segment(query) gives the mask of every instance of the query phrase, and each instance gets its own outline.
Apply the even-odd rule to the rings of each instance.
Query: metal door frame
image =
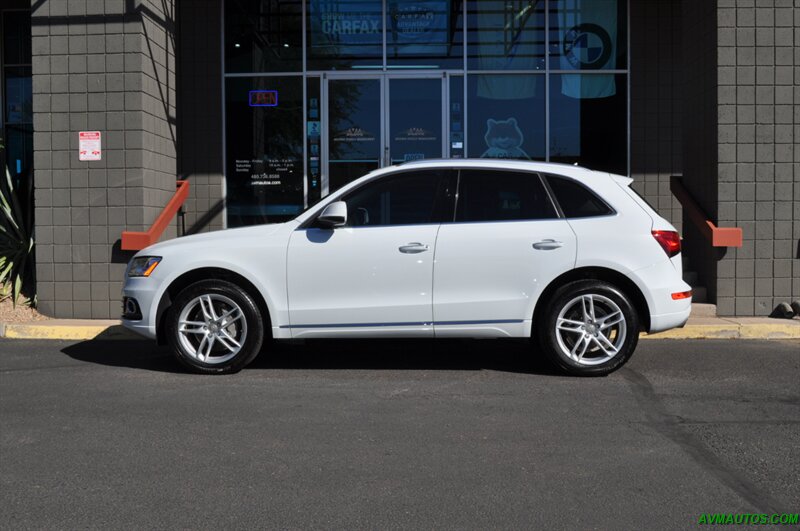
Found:
[[[380,138],[379,169],[391,165],[390,138],[389,122],[390,118],[390,87],[392,79],[439,79],[441,84],[441,148],[442,158],[449,158],[449,112],[449,77],[446,72],[437,71],[409,72],[392,72],[388,71],[378,72],[330,72],[322,74],[321,78],[320,103],[320,110],[321,148],[320,175],[321,197],[329,195],[329,150],[330,146],[329,129],[329,82],[341,80],[379,80],[380,100]]]
[[[383,147],[384,151],[384,167],[391,164],[390,108],[390,88],[392,79],[436,79],[440,80],[440,90],[441,115],[440,119],[441,127],[441,158],[449,158],[449,154],[447,138],[449,134],[449,113],[445,111],[449,110],[448,97],[448,79],[446,73],[434,72],[417,73],[399,72],[386,72],[385,76],[386,80],[384,84],[384,99],[383,111],[385,123],[385,134],[386,142]]]

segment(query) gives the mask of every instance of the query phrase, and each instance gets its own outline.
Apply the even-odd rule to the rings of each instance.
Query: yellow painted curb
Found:
[[[788,324],[779,324],[740,324],[740,330],[741,338],[746,339],[800,339],[800,327],[796,324],[792,325]]]
[[[657,339],[763,339],[800,339],[800,326],[796,323],[776,323],[740,324],[736,323],[716,324],[693,324],[687,325],[683,328],[678,328],[653,334],[640,333],[640,339],[652,340]]]
[[[25,339],[70,340],[115,339],[136,339],[140,337],[119,325],[48,325],[44,323],[31,324],[27,323],[5,323],[1,335],[6,338]]]

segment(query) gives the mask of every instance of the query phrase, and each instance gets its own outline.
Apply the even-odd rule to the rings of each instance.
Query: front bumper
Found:
[[[123,298],[130,298],[135,299],[141,314],[141,319],[128,318],[123,314],[121,323],[124,327],[148,338],[152,339],[156,339],[156,315],[159,297],[158,291],[159,282],[154,282],[154,279],[145,277],[137,278],[127,278],[122,291]]]

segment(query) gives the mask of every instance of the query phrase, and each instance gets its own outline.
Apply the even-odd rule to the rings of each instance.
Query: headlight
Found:
[[[130,277],[148,277],[154,270],[163,258],[154,256],[141,256],[132,259],[128,267],[127,275]]]

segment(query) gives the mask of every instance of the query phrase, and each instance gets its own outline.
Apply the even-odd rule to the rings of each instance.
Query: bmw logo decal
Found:
[[[563,54],[572,66],[578,69],[599,69],[604,67],[610,59],[612,51],[612,42],[609,34],[604,28],[596,24],[588,23],[582,23],[571,28],[565,33],[563,43]]]

